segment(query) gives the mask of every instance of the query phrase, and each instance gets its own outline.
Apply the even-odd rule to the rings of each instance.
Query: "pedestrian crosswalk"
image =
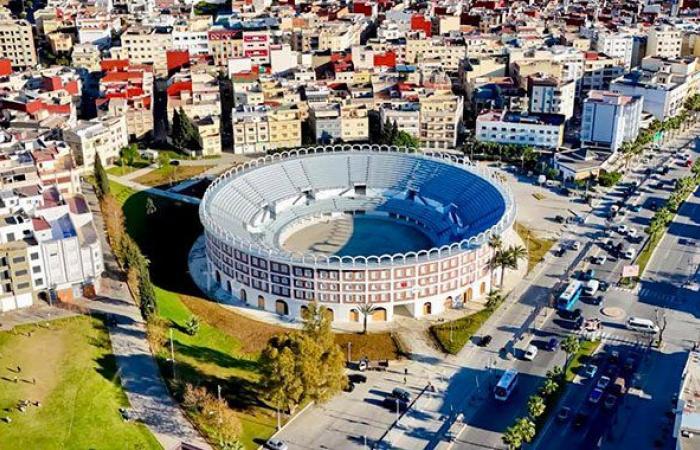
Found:
[[[647,299],[662,300],[660,301],[669,302],[675,300],[676,296],[674,291],[674,293],[661,292],[657,290],[646,288],[642,288],[638,294],[640,298]]]
[[[629,336],[621,335],[611,332],[601,330],[592,332],[584,330],[577,330],[573,333],[584,339],[592,341],[599,341],[608,344],[624,345],[641,349],[648,348],[649,344],[649,340],[641,339],[634,336]]]

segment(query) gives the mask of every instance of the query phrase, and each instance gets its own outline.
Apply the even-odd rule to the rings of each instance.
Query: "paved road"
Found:
[[[135,416],[145,424],[166,450],[173,448],[182,442],[193,444],[203,449],[211,449],[184,415],[170,395],[153,356],[146,338],[145,325],[126,285],[116,277],[109,276],[101,280],[100,298],[88,301],[81,304],[95,312],[112,315],[117,321],[117,325],[109,327],[112,350],[116,358],[121,382]],[[86,197],[94,215],[96,228],[100,231],[104,229],[102,218],[98,203],[91,186],[85,183],[83,187]],[[99,232],[101,239],[107,273],[116,273],[116,262],[103,232]]]
[[[575,448],[588,450],[599,443],[604,448],[619,448],[620,442],[634,449],[671,448],[670,423],[665,417],[671,406],[672,395],[677,389],[685,358],[685,349],[698,338],[697,307],[692,293],[678,286],[695,277],[700,258],[697,253],[700,249],[690,244],[700,239],[700,230],[691,224],[700,221],[700,210],[696,198],[685,204],[656,251],[641,282],[634,291],[613,289],[605,295],[605,305],[620,308],[626,312],[626,316],[614,319],[604,318],[602,336],[606,351],[618,350],[624,354],[635,354],[639,362],[637,373],[628,380],[633,387],[621,403],[611,411],[590,404],[587,399],[597,379],[589,380],[577,379],[560,404],[591,414],[589,421],[579,430],[573,431],[570,424],[549,423],[538,438],[536,448],[541,449]],[[669,323],[664,338],[665,345],[661,351],[648,351],[648,339],[625,329],[623,324],[625,317],[634,316],[657,319],[657,307],[659,317],[665,311]],[[658,189],[655,180],[641,184],[642,199],[655,199],[660,205],[670,192],[669,183]],[[605,264],[603,269],[596,268],[597,274],[612,282],[619,278],[622,262],[613,259]],[[625,220],[642,229],[652,215],[643,209],[639,214],[628,211]],[[687,169],[674,164],[675,158],[665,161],[672,169],[666,180],[687,175]],[[670,144],[672,148],[692,149],[692,140],[683,139]],[[599,307],[582,303],[585,317],[597,314]]]

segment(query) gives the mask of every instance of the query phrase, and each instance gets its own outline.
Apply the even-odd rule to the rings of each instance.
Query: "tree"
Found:
[[[420,141],[416,138],[404,131],[398,131],[397,136],[393,139],[392,144],[398,147],[406,147],[412,149],[416,149],[420,147]]]
[[[173,117],[171,129],[171,133],[173,145],[179,149],[183,149],[187,142],[187,130],[185,129],[185,125],[180,112],[181,108],[180,110],[176,109],[173,112]]]
[[[126,164],[131,166],[139,155],[138,148],[134,143],[130,145],[125,147],[121,151],[121,156],[126,163]]]
[[[377,309],[373,302],[366,302],[359,306],[359,312],[363,315],[363,334],[367,334],[368,317],[372,315],[375,311]]]
[[[527,408],[528,406],[528,413],[531,418],[535,419],[543,414],[546,408],[544,400],[541,396],[537,395],[533,395],[529,397]]]
[[[200,327],[200,321],[197,316],[193,315],[186,321],[185,326],[186,333],[191,336],[194,336],[198,334]]]
[[[158,164],[161,168],[170,166],[171,159],[169,154],[166,152],[162,151],[158,153]]]
[[[150,277],[147,265],[143,264],[139,274],[139,283],[138,288],[139,292],[140,308],[143,317],[147,322],[156,313],[156,303],[155,292]]]
[[[390,137],[390,143],[393,144],[396,140],[398,136],[400,131],[398,127],[396,120],[394,120],[392,125]]]
[[[380,135],[379,144],[390,145],[392,141],[393,131],[393,125],[389,119],[387,118],[383,124],[381,130]]]
[[[536,430],[535,423],[531,419],[527,418],[521,418],[516,421],[515,425],[520,434],[522,441],[526,443],[530,443],[534,438],[536,434]]]
[[[561,348],[565,351],[566,355],[566,362],[568,366],[572,355],[577,354],[580,349],[580,342],[577,336],[572,335],[568,335],[561,344]]]
[[[330,317],[325,308],[312,303],[304,317],[302,330],[273,336],[268,342],[260,357],[261,377],[260,385],[266,399],[277,407],[291,412],[297,405],[308,400],[324,402],[343,389],[347,381],[344,371],[344,357],[340,347],[336,344],[331,330]]]
[[[492,291],[487,295],[486,306],[487,309],[494,310],[503,302],[503,297],[498,289],[497,291]]]
[[[95,157],[94,170],[94,174],[97,185],[98,191],[98,195],[102,197],[110,193],[110,188],[108,176],[103,166],[99,153],[95,153]]]
[[[501,269],[501,273],[500,286],[503,287],[504,278],[506,269],[518,270],[520,260],[527,257],[527,253],[526,249],[519,245],[517,246],[510,246],[504,250],[500,250],[497,254],[497,262]]]
[[[552,379],[547,378],[544,382],[540,388],[540,394],[543,396],[549,396],[553,394],[558,390],[559,384],[555,381]]]
[[[503,433],[502,438],[503,443],[507,446],[509,450],[517,450],[522,446],[523,442],[522,438],[521,433],[517,426],[513,425],[513,426],[507,428],[505,432]]]

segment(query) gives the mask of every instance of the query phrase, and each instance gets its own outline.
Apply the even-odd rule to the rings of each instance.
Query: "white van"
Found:
[[[635,317],[630,317],[626,323],[627,328],[631,330],[655,334],[659,333],[659,327],[652,321],[648,319],[641,318]]]
[[[600,284],[598,280],[592,279],[586,283],[586,284],[584,288],[584,295],[588,296],[592,296],[596,294],[598,292],[599,286]]]
[[[636,254],[636,251],[632,246],[624,251],[623,257],[626,259],[630,260],[634,258]]]

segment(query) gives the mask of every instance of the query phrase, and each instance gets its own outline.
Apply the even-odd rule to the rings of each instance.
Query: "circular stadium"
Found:
[[[316,301],[328,308],[334,322],[362,322],[361,306],[366,303],[374,305],[371,321],[391,321],[397,312],[416,317],[440,313],[446,309],[483,297],[489,290],[491,281],[489,237],[509,231],[516,214],[511,194],[490,172],[452,155],[415,153],[403,148],[368,145],[337,145],[296,150],[264,157],[231,169],[213,182],[204,195],[199,211],[205,234],[207,271],[223,290],[250,306],[294,318],[300,317],[309,302]]]

